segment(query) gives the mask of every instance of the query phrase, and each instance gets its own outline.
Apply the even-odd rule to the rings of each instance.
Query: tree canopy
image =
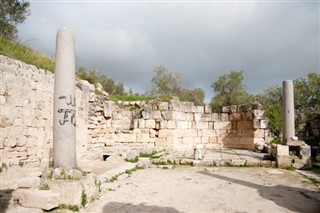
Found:
[[[29,6],[30,6],[29,2],[22,1],[16,0],[1,0],[0,15],[0,34],[4,37],[11,40],[16,40],[17,38],[17,31],[16,26],[19,24],[23,23],[28,15],[30,15]]]
[[[232,71],[228,74],[227,74],[220,76],[217,80],[213,82],[211,86],[215,92],[215,96],[212,98],[211,105],[215,108],[222,106],[232,105],[247,104],[251,102],[252,102],[253,98],[245,91],[245,86],[243,83],[244,78],[243,75],[243,71]]]
[[[186,101],[193,102],[197,105],[203,105],[205,94],[204,90],[200,88],[197,88],[189,89],[181,86],[181,82],[182,78],[180,74],[178,73],[173,72],[169,72],[164,66],[159,66],[154,69],[154,74],[151,81],[153,83],[153,87],[149,90],[147,92],[148,95],[152,97],[156,97],[169,96],[169,97],[176,96],[182,101]]]

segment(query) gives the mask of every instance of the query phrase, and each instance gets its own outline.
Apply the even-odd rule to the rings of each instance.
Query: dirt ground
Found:
[[[171,169],[151,168],[135,172],[128,178],[121,181],[121,186],[114,191],[109,191],[101,198],[90,205],[86,212],[104,213],[111,212],[176,212],[272,212],[320,212],[320,201],[313,198],[315,196],[319,196],[319,189],[308,180],[296,172],[284,170],[267,168],[234,168],[225,167],[204,169],[206,168],[182,166]]]

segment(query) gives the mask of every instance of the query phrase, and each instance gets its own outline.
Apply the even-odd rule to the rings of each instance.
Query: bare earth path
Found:
[[[122,180],[121,187],[114,191],[107,192],[104,197],[90,205],[86,212],[163,212],[316,212],[320,213],[320,201],[312,198],[312,196],[319,196],[319,189],[302,176],[292,171],[266,168],[230,168],[226,167],[218,168],[210,168],[208,172],[204,168],[183,166],[172,169],[151,168],[135,172],[128,179]]]

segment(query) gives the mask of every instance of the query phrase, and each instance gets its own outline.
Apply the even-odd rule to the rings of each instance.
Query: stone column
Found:
[[[55,77],[54,92],[54,113],[53,137],[54,167],[72,168],[76,168],[76,119],[75,96],[75,57],[74,36],[72,31],[66,28],[62,28],[57,32],[56,47]]]
[[[283,112],[283,137],[282,144],[287,146],[288,142],[289,142],[295,138],[295,129],[294,110],[294,96],[293,81],[291,80],[287,80],[283,82],[283,98],[282,102]]]

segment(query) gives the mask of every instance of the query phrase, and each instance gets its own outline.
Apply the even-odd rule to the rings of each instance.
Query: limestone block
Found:
[[[159,130],[159,138],[166,138],[170,136],[174,136],[175,134],[175,130],[161,130],[163,129]]]
[[[204,113],[204,106],[196,106],[196,111],[199,113]]]
[[[241,122],[237,122],[237,129],[244,130],[249,130],[253,129],[253,125],[251,121],[239,121]]]
[[[280,156],[289,156],[289,146],[285,145],[277,145],[276,148],[277,157]]]
[[[215,130],[220,129],[231,129],[232,127],[232,122],[214,122],[213,126]]]
[[[259,129],[260,127],[260,121],[255,119],[252,121],[253,129]]]
[[[173,119],[176,120],[181,121],[185,121],[186,119],[185,113],[183,112],[174,111],[173,114]]]
[[[266,120],[260,120],[260,128],[263,129],[267,129],[268,127],[268,122],[270,121]]]
[[[160,128],[158,129],[168,129],[168,121],[166,120],[162,120],[160,123]]]
[[[104,102],[103,110],[104,116],[104,117],[108,119],[112,117],[112,113],[113,107],[114,102],[110,101],[108,101]]]
[[[264,119],[265,119],[265,112],[263,110],[255,109],[254,111],[253,109],[254,118],[259,120]]]
[[[139,133],[141,134],[137,134],[136,137],[137,137],[136,141],[139,142],[144,143],[148,143],[150,140],[149,141],[150,137],[148,133]]]
[[[60,180],[56,180],[49,183],[49,187],[51,191],[55,192],[60,194],[60,203],[72,205],[80,205],[81,203],[81,196],[83,188],[82,187],[81,182],[77,181],[70,181]]]
[[[260,138],[254,138],[254,141],[255,149],[259,151],[260,152],[264,149],[264,145],[265,143],[264,139]]]
[[[127,153],[126,160],[130,160],[128,161],[135,159],[138,155],[139,157],[139,152],[135,150],[131,150],[131,151]]]
[[[150,128],[154,129],[156,127],[156,123],[155,120],[151,119],[149,119],[145,121],[145,128]]]
[[[60,202],[60,197],[59,193],[54,193],[53,191],[49,190],[17,190],[17,191],[16,195],[18,199],[21,206],[26,207],[35,208],[39,208],[45,210],[50,210],[54,208],[59,206]]]
[[[229,114],[227,113],[221,113],[220,116],[220,121],[225,122],[229,121]]]
[[[208,130],[202,130],[202,135],[200,136],[207,137],[216,137],[217,135],[216,130],[212,130],[210,129]]]
[[[191,106],[191,112],[193,113],[197,113],[197,107],[195,106]]]
[[[221,121],[221,117],[219,113],[212,113],[211,115],[211,119],[213,122],[220,121]]]
[[[139,158],[139,160],[137,164],[138,167],[141,168],[145,169],[151,167],[152,165],[151,160],[150,162],[150,158]]]
[[[175,129],[175,136],[178,137],[196,137],[198,133],[198,131],[194,129],[186,130],[177,129],[176,131]]]
[[[166,138],[156,138],[155,141],[155,146],[158,147],[166,147],[167,145],[167,143]]]
[[[311,147],[307,145],[303,146],[301,146],[299,147],[300,151],[300,155],[304,157],[311,157]]]
[[[209,129],[209,127],[208,122],[207,122],[197,121],[199,122],[195,122],[195,128],[198,129]]]
[[[160,102],[159,106],[159,110],[162,111],[167,111],[169,107],[169,103],[167,102]]]
[[[201,121],[202,117],[202,114],[200,113],[194,113],[194,119],[192,120],[197,121]]]
[[[263,129],[256,129],[258,130],[254,130],[253,135],[255,138],[264,138],[265,136],[265,130]]]
[[[163,111],[161,112],[163,119],[168,120],[173,120],[174,119],[173,114],[173,112],[171,111]]]
[[[149,132],[150,138],[155,138],[158,134],[158,132],[157,131],[153,129],[149,129]]]
[[[207,105],[204,107],[205,114],[206,113],[207,114],[211,114],[212,113],[212,109],[211,106]]]
[[[126,142],[124,143],[136,142],[136,135],[133,133],[119,133],[119,142]]]
[[[21,188],[30,188],[34,189],[38,188],[38,187],[40,184],[40,178],[38,177],[24,177],[20,178],[17,182],[18,187]]]
[[[182,144],[193,144],[194,142],[194,138],[192,137],[183,137],[182,140]]]
[[[193,122],[185,121],[176,121],[175,124],[176,128],[179,129],[191,129],[192,123]]]
[[[168,129],[175,129],[176,127],[175,122],[173,121],[168,121],[167,126]]]
[[[242,114],[240,113],[233,113],[231,114],[230,115],[230,121],[241,121],[242,117]]]

